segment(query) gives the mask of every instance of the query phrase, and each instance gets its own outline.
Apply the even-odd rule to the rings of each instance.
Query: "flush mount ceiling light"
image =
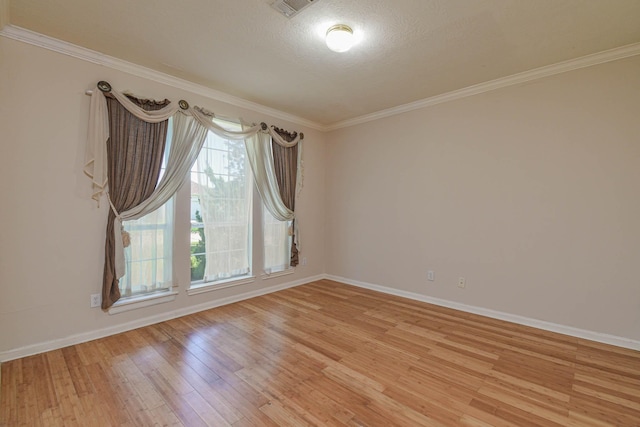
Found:
[[[327,30],[326,35],[326,43],[329,48],[333,51],[338,52],[344,52],[349,50],[352,46],[354,42],[353,31],[349,26],[343,24],[339,24],[331,27]]]

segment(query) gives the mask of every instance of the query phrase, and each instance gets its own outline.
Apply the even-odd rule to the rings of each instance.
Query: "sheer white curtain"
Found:
[[[280,195],[274,168],[273,154],[271,148],[271,136],[267,133],[259,132],[254,135],[245,139],[245,145],[249,162],[251,166],[258,191],[266,207],[274,218],[280,221],[289,221],[295,218],[294,212],[286,207]]]
[[[155,210],[164,204],[177,191],[184,181],[184,178],[197,158],[207,136],[207,129],[193,118],[182,113],[173,115],[172,125],[173,129],[170,145],[165,149],[169,150],[166,169],[153,193],[147,200],[136,207],[119,215],[125,220],[133,220]]]
[[[226,279],[250,273],[249,239],[251,207],[251,197],[250,172],[246,160],[246,155],[243,142],[221,137],[214,134],[210,134],[192,170],[192,181],[197,184],[194,193],[198,196],[205,241],[205,265],[203,281],[208,282]]]

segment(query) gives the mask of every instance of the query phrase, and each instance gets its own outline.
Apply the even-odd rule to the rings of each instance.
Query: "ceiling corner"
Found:
[[[9,13],[10,9],[9,0],[0,0],[0,30],[2,30],[5,26],[9,25]]]

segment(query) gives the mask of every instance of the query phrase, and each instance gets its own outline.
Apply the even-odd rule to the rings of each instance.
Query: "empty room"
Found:
[[[640,2],[636,0],[232,0],[0,0],[0,426],[640,426]]]

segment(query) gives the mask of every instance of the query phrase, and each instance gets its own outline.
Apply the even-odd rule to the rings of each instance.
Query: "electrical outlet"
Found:
[[[461,288],[465,288],[466,286],[466,281],[464,277],[459,277],[458,283],[458,287]]]
[[[305,257],[303,257],[301,261],[301,265],[304,266],[308,265],[307,264],[307,258]]]
[[[90,306],[91,308],[100,307],[101,303],[101,295],[99,294],[92,294],[90,298]]]
[[[427,280],[430,281],[434,281],[435,279],[435,275],[434,271],[430,270],[427,273]]]

